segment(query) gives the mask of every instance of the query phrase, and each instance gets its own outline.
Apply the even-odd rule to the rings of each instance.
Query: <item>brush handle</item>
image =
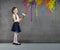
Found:
[[[24,13],[21,14],[24,16],[26,16],[26,14]]]

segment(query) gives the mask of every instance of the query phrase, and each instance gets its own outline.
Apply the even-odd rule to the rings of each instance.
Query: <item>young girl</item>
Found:
[[[17,13],[18,13],[18,11],[17,7],[13,7],[12,9],[13,17],[13,22],[12,31],[14,32],[13,43],[13,44],[17,45],[21,45],[22,44],[18,42],[18,33],[21,32],[21,31],[19,23],[23,18],[23,16],[21,16],[19,17]]]

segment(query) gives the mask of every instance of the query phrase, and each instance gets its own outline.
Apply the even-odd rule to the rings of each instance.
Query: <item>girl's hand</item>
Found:
[[[24,13],[23,12],[21,16],[20,14],[20,20],[21,22],[24,17],[25,16],[27,15]]]
[[[22,18],[20,18],[20,21],[22,21]]]
[[[23,18],[23,15],[21,15],[19,19],[20,19],[21,22]]]

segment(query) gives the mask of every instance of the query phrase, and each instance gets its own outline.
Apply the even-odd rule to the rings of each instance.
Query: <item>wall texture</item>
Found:
[[[46,13],[42,14],[41,12],[41,8],[37,8],[39,9],[39,15],[37,18],[35,15],[35,6],[33,6],[33,20],[34,21],[30,22],[30,14],[27,15],[20,24],[21,26],[22,31],[23,32],[19,33],[19,41],[24,42],[60,42],[60,8],[58,4],[56,7],[56,10],[54,11],[55,12],[49,15]],[[16,6],[17,7],[19,8],[19,16],[23,11],[24,13],[25,8],[24,10],[23,1],[24,0],[0,0],[0,42],[12,42],[13,36],[13,32],[11,32],[12,20],[12,15],[11,11],[12,7]],[[47,8],[45,6],[44,4],[44,8]]]

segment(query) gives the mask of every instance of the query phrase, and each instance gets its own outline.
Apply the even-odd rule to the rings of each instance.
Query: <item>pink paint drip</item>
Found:
[[[27,7],[27,0],[24,0],[24,7]]]

